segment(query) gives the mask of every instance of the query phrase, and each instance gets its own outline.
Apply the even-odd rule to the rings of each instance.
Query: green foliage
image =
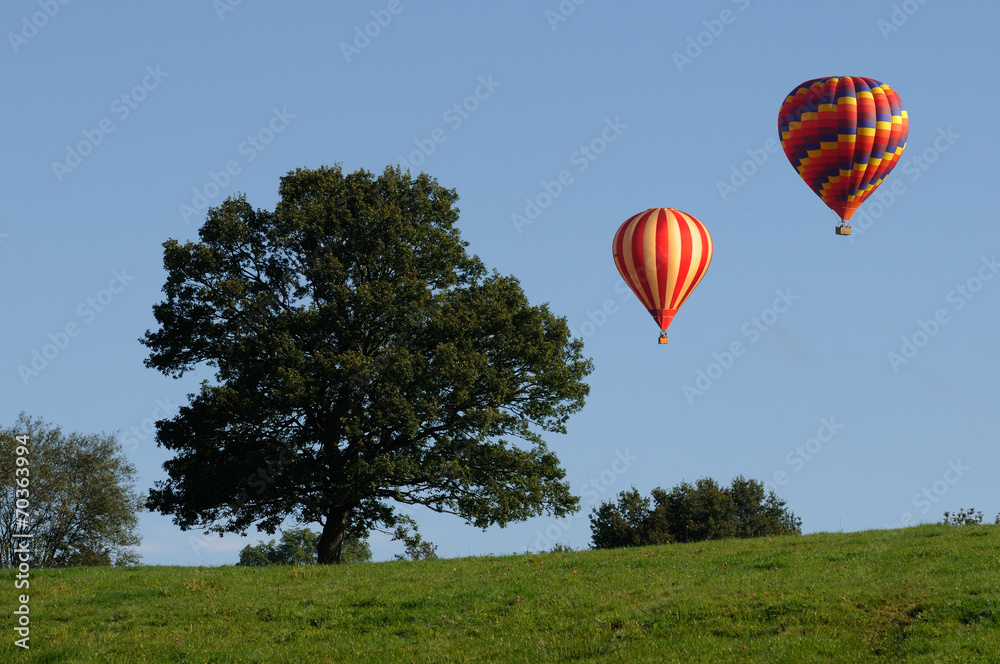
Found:
[[[542,433],[564,433],[568,417],[583,406],[592,365],[582,354],[582,340],[571,338],[565,319],[552,314],[545,305],[531,306],[515,277],[490,273],[460,238],[455,193],[430,178],[388,167],[379,178],[362,170],[344,176],[340,167],[294,171],[282,179],[275,211],[254,209],[240,196],[209,210],[197,242],[165,242],[166,299],[153,308],[159,327],[140,340],[151,350],[146,365],[173,377],[208,366],[216,373],[174,418],[157,422],[157,443],[175,455],[163,465],[169,477],[150,492],[149,508],[172,516],[180,527],[244,533],[251,525],[271,534],[290,516],[302,523],[320,523],[319,561],[337,562],[345,532],[393,529],[397,523],[395,504],[416,504],[459,516],[477,527],[504,525],[547,512],[562,517],[579,508],[556,456],[547,449]]]
[[[314,564],[316,560],[316,545],[318,541],[318,534],[308,529],[303,528],[289,530],[282,533],[280,542],[276,544],[274,539],[254,546],[249,545],[240,552],[240,565],[263,565],[282,564],[293,565]]]
[[[393,536],[393,541],[403,541],[405,548],[404,554],[395,554],[394,559],[400,561],[406,560],[417,561],[437,558],[436,551],[438,547],[432,543],[424,540],[418,531],[416,522],[410,517],[404,515],[399,517]]]
[[[393,562],[335,568],[318,566],[85,568],[46,570],[31,598],[32,638],[30,653],[16,647],[10,637],[0,644],[0,659],[12,662],[66,662],[86,660],[106,664],[205,662],[224,664],[276,662],[349,662],[359,664],[398,662],[626,662],[630,664],[697,663],[931,663],[994,664],[1000,651],[1000,600],[996,592],[1000,561],[990,542],[995,535],[993,526],[950,527],[931,524],[904,529],[702,542],[655,547],[432,560],[417,565]],[[15,570],[0,571],[0,586],[13,589]]]
[[[319,534],[305,528],[287,530],[282,533],[281,540],[277,543],[272,539],[266,543],[262,542],[255,546],[249,545],[241,550],[238,566],[305,565],[317,563],[317,549]],[[345,538],[342,545],[342,563],[370,562],[372,555],[368,541],[349,534]]]
[[[962,526],[982,524],[983,516],[983,511],[975,511],[972,507],[967,510],[960,509],[957,513],[944,512],[944,516],[943,525]],[[1000,525],[1000,514],[998,514],[993,525]]]
[[[266,543],[261,543],[255,546],[249,544],[241,550],[238,565],[243,566],[265,566],[275,564],[279,564],[277,551],[273,539]]]
[[[724,488],[710,478],[698,479],[694,486],[684,481],[668,492],[658,487],[651,492],[652,499],[643,497],[635,488],[620,493],[616,501],[608,501],[593,509],[590,516],[593,547],[599,549],[730,538],[744,538],[801,533],[801,522],[772,491],[765,496],[764,485],[758,481],[739,476],[734,478],[730,487]]]
[[[340,562],[345,564],[356,563],[371,562],[372,558],[372,553],[367,539],[359,538],[351,533],[346,534],[342,543],[341,558]]]
[[[609,548],[625,546],[639,546],[647,543],[660,533],[654,533],[662,524],[651,522],[650,499],[642,497],[634,487],[628,491],[623,491],[619,494],[617,503],[605,502],[593,509],[590,516],[593,544],[594,548]],[[670,540],[664,536],[658,543]]]
[[[137,512],[142,509],[145,498],[135,493],[136,469],[126,458],[116,437],[108,434],[64,434],[59,427],[21,413],[14,426],[0,430],[0,567],[16,567],[19,562],[14,550],[13,532],[32,533],[32,567],[135,565],[140,556],[131,548],[139,545]],[[16,499],[26,497],[29,503],[26,529],[16,524]],[[17,464],[18,436],[27,436],[27,466]],[[24,478],[28,480],[28,487],[17,486],[15,481]]]

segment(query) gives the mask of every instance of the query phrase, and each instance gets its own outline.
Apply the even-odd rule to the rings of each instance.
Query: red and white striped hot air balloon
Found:
[[[668,342],[666,331],[677,311],[702,279],[711,261],[713,248],[712,240],[705,226],[693,216],[672,208],[651,208],[626,220],[616,232],[613,243],[613,254],[616,266],[622,277],[659,325],[661,330],[659,343],[664,344]]]

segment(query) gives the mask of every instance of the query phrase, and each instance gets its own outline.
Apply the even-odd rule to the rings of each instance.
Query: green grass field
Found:
[[[1000,662],[1000,527],[927,525],[908,529],[714,542],[629,549],[352,565],[341,567],[204,568],[154,567],[39,570],[30,578],[31,651],[14,646],[13,615],[17,595],[11,570],[2,572],[4,626],[0,662],[368,662],[375,663],[418,662]]]

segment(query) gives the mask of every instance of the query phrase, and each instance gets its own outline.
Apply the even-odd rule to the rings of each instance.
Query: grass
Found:
[[[927,525],[907,529],[714,542],[627,549],[321,567],[219,568],[154,567],[39,570],[31,577],[31,650],[13,646],[14,587],[14,572],[0,573],[5,625],[0,661],[133,663],[142,662],[349,662],[353,663],[678,662],[999,662],[1000,651],[1000,527]]]

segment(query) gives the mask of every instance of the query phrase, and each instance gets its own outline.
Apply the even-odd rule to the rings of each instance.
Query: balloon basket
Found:
[[[838,235],[852,235],[852,230],[850,226],[845,226],[835,226],[835,233]]]
[[[668,337],[665,333],[661,333],[658,339],[658,344],[667,344],[668,342]]]

